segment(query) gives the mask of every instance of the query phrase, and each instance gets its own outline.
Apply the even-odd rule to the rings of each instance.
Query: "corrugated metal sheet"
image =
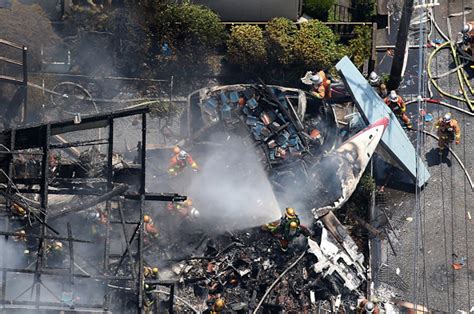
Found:
[[[422,186],[426,183],[430,176],[427,168],[419,156],[417,156],[415,149],[398,120],[391,110],[385,104],[376,92],[370,85],[350,60],[347,56],[337,63],[336,68],[342,76],[346,87],[351,94],[357,107],[361,113],[365,121],[370,124],[378,120],[383,117],[387,117],[391,120],[382,138],[382,144],[388,153],[415,179],[417,175],[417,162],[418,164],[418,174],[419,180],[418,185]]]
[[[208,7],[219,15],[223,22],[263,22],[268,21],[275,17],[285,17],[294,21],[298,19],[301,14],[302,0],[229,0],[193,0],[192,2],[196,4],[200,4]]]

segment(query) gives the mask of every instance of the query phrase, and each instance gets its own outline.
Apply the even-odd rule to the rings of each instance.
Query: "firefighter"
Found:
[[[438,141],[438,146],[441,152],[445,147],[452,143],[454,139],[456,144],[460,144],[461,133],[458,121],[452,118],[451,113],[447,113],[434,124],[437,129],[437,134],[439,138]]]
[[[48,261],[50,261],[52,265],[50,266],[57,266],[62,264],[63,260],[63,243],[57,240],[47,245],[46,250],[46,252],[48,257]]]
[[[198,218],[200,215],[199,211],[195,208],[193,207],[193,203],[191,199],[188,198],[188,199],[183,202],[169,202],[167,208],[170,212],[179,216],[182,218],[186,218],[190,220],[194,220]]]
[[[463,26],[462,32],[463,36],[463,42],[465,45],[470,47],[471,51],[472,58],[474,58],[474,21],[471,21],[469,22]]]
[[[154,290],[156,290],[157,283],[145,283],[144,286],[145,298],[145,302],[146,306],[150,306],[154,303],[156,298],[155,297]],[[144,266],[143,272],[145,280],[147,279],[152,280],[157,280],[159,277],[159,268],[155,267]]]
[[[49,157],[49,165],[50,175],[54,176],[55,175],[58,173],[61,159],[61,155],[59,154],[50,154]]]
[[[18,230],[20,231],[16,231],[14,237],[13,235],[13,240],[16,242],[26,242],[27,240],[26,234],[25,230]]]
[[[405,124],[407,128],[411,129],[412,125],[410,120],[406,114],[406,106],[405,102],[401,96],[397,95],[397,93],[393,90],[392,90],[389,95],[385,97],[384,101],[390,108],[398,118],[402,120]]]
[[[24,207],[21,206],[15,203],[12,203],[11,209],[13,213],[14,214],[22,218],[26,218],[27,217],[27,213]]]
[[[225,300],[222,298],[217,298],[211,303],[210,310],[209,314],[218,314],[222,312],[220,311],[223,311],[225,307]]]
[[[270,232],[279,239],[281,248],[283,252],[287,252],[289,243],[301,235],[308,237],[311,235],[309,230],[304,226],[300,224],[299,218],[294,209],[294,208],[289,207],[285,209],[285,213],[280,220],[264,225],[263,229]]]
[[[321,69],[317,74],[313,75],[310,79],[313,85],[312,86],[311,94],[317,98],[320,99],[327,99],[331,98],[331,82],[327,77],[325,73]]]
[[[87,218],[91,223],[89,224],[91,228],[91,232],[92,236],[98,237],[102,237],[105,236],[105,230],[107,222],[107,215],[106,211],[99,209],[101,208],[97,208],[92,210],[87,214]]]
[[[380,97],[384,98],[386,97],[388,93],[387,88],[382,79],[376,72],[372,71],[369,76],[368,81],[371,86],[376,89],[376,90]]]
[[[168,173],[172,176],[176,176],[184,170],[187,165],[191,166],[191,167],[194,171],[198,171],[198,166],[196,162],[195,162],[190,154],[180,148],[180,147],[176,146],[173,150],[174,156],[171,158],[170,163],[168,169]]]
[[[366,299],[363,299],[359,304],[356,313],[364,314],[369,313],[378,314],[380,311],[378,305]]]
[[[144,215],[143,219],[144,223],[144,231],[146,238],[144,239],[148,240],[150,238],[157,238],[159,233],[158,229],[156,228],[152,219],[151,216],[147,215]]]

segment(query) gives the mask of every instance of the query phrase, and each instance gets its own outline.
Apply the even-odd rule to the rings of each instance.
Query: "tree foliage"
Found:
[[[202,57],[202,53],[207,50],[213,49],[222,44],[225,37],[224,28],[220,21],[219,17],[211,10],[203,6],[196,5],[189,3],[162,5],[158,6],[148,17],[146,23],[149,33],[151,53],[159,54],[162,44],[166,42],[172,50],[175,55],[198,61]]]
[[[294,48],[295,62],[309,69],[323,69],[329,67],[347,53],[347,47],[337,43],[338,38],[329,27],[317,20],[312,20],[301,24],[300,29],[296,32],[294,40]]]
[[[373,15],[376,15],[376,1],[374,0],[352,0],[352,7],[355,9],[352,11],[352,15],[353,21],[359,21],[364,22],[371,21]]]
[[[98,7],[89,7],[74,5],[71,10],[71,13],[66,16],[66,20],[69,27],[71,27],[75,30],[96,31],[103,32],[107,31],[107,27],[109,23],[109,16],[102,8]]]
[[[354,64],[359,67],[362,66],[365,60],[370,57],[371,53],[372,41],[372,36],[371,27],[367,26],[356,26],[354,30],[355,37],[349,41],[349,49],[351,53]]]
[[[227,42],[227,55],[230,62],[248,70],[254,67],[254,69],[266,64],[267,60],[267,53],[262,30],[258,26],[252,25],[240,25],[232,27],[230,36]]]
[[[304,12],[314,18],[325,21],[327,20],[329,10],[334,6],[335,2],[335,0],[305,0],[304,3]]]
[[[286,66],[291,64],[293,60],[293,47],[294,35],[297,29],[293,22],[291,20],[284,18],[275,18],[268,23],[265,29],[266,41],[266,45],[268,53],[269,58],[273,63],[277,63]]]
[[[10,41],[19,45],[24,45],[28,47],[28,58],[29,70],[34,71],[39,70],[41,66],[41,47],[50,47],[58,44],[62,41],[53,31],[50,21],[38,4],[30,5],[25,5],[16,0],[13,0],[11,10],[0,9],[0,38]],[[1,47],[0,54],[7,57],[17,60],[21,60],[21,52],[8,48]]]

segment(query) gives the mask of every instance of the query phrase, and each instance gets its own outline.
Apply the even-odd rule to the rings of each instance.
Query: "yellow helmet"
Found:
[[[192,200],[188,198],[189,199],[187,199],[182,203],[186,206],[190,206],[189,207],[193,205],[193,204]]]
[[[150,222],[151,218],[149,215],[144,215],[143,220],[146,224],[147,223]]]
[[[153,274],[156,274],[154,275],[158,274],[159,270],[157,267],[154,267],[152,270]]]
[[[286,216],[290,218],[294,218],[296,217],[296,213],[294,208],[290,207],[287,207],[286,210]]]
[[[293,221],[290,223],[290,229],[297,229],[298,225],[297,222]]]
[[[225,303],[224,299],[220,298],[218,298],[215,302],[214,306],[214,310],[220,310],[224,309],[225,305]]]
[[[181,150],[180,147],[176,146],[173,148],[173,152],[176,154],[180,153]]]

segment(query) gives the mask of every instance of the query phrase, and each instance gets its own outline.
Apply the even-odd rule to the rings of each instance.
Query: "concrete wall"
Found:
[[[218,14],[223,22],[264,22],[270,20],[275,17],[285,17],[294,21],[296,21],[301,14],[302,0],[192,0],[193,3],[207,6]]]

